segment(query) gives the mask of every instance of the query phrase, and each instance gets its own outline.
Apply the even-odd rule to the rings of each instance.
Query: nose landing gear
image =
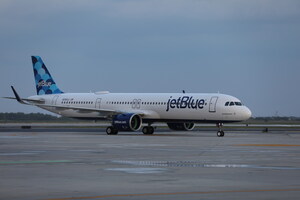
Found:
[[[217,131],[217,136],[220,137],[224,137],[225,134],[223,130],[222,131],[223,124],[222,123],[218,123],[216,124],[219,129],[218,133]]]

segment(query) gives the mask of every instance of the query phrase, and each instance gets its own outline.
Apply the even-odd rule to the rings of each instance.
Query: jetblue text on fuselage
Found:
[[[206,104],[206,101],[203,99],[194,99],[193,96],[184,96],[177,98],[172,98],[172,96],[171,96],[167,103],[167,107],[166,111],[168,112],[171,109],[176,109],[174,108],[181,109],[186,109],[184,108],[193,109],[203,109]]]

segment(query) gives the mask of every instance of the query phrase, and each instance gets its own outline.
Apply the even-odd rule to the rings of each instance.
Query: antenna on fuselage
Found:
[[[185,93],[185,90],[182,90],[182,93]]]

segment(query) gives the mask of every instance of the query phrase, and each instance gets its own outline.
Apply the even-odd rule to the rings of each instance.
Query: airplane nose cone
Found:
[[[246,121],[247,120],[252,116],[252,114],[251,110],[247,107],[245,107],[244,116]]]

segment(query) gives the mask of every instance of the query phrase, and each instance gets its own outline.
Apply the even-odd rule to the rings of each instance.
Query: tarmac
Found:
[[[120,132],[117,136],[106,135],[104,128],[65,128],[61,127],[56,129],[46,128],[28,129],[0,128],[0,199],[36,199],[47,200],[98,199],[120,200],[169,199],[175,200],[184,199],[279,199],[300,199],[300,131],[296,130],[290,131],[279,130],[266,132],[258,131],[227,131],[224,138],[218,138],[215,131],[208,130],[204,131],[174,132],[163,128],[156,131],[154,135],[144,135],[140,132]]]

